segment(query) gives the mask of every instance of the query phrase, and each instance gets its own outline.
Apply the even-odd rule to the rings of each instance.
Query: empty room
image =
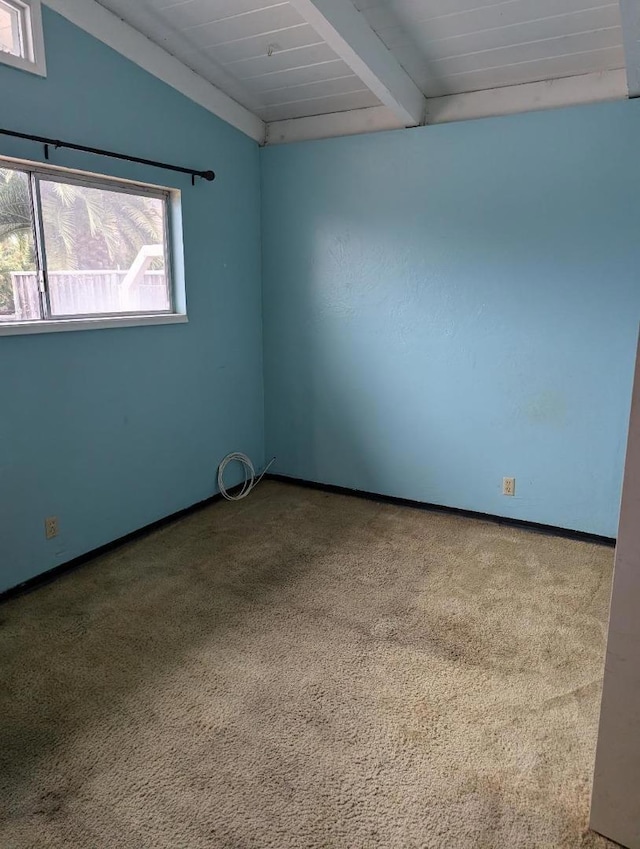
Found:
[[[0,0],[0,849],[589,849],[640,848],[640,2],[623,0]]]

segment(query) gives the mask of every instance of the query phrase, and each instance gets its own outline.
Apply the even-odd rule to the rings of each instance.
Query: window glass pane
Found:
[[[0,51],[9,53],[18,56],[24,56],[22,41],[22,16],[17,9],[0,0]]]
[[[26,173],[10,169],[0,168],[0,322],[37,319],[41,318],[36,268],[29,180]]]
[[[165,205],[162,199],[42,179],[40,185],[49,296],[53,316],[165,311],[170,309],[169,289],[165,267],[164,225]]]

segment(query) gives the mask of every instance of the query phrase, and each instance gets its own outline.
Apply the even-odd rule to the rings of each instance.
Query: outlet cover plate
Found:
[[[46,539],[51,539],[55,538],[58,534],[58,521],[57,517],[47,517],[44,522],[45,528],[45,535]]]

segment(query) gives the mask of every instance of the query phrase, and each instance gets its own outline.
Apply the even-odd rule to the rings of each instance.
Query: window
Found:
[[[31,325],[31,331],[38,331],[38,324],[69,323],[83,319],[103,319],[108,324],[123,318],[179,317],[175,311],[170,270],[169,233],[170,193],[165,190],[82,175],[14,164],[0,160],[0,333]],[[159,323],[130,320],[124,323]]]
[[[46,72],[40,0],[0,0],[0,62],[44,76]]]
[[[24,56],[24,33],[23,18],[18,10],[6,2],[0,2],[0,51],[16,56]]]

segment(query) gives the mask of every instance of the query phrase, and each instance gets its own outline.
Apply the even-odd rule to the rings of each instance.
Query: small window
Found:
[[[17,8],[2,0],[0,0],[0,51],[16,56],[24,56],[24,19]]]
[[[46,74],[40,0],[0,0],[0,62],[44,76]]]
[[[65,320],[175,315],[171,275],[169,227],[169,191],[68,173],[49,172],[36,166],[33,170],[0,160],[0,333],[3,326]]]

